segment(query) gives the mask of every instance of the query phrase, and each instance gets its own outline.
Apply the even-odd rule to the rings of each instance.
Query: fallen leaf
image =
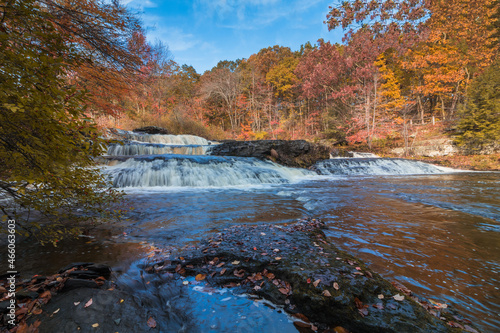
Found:
[[[463,329],[465,328],[461,325],[455,322],[451,321],[450,321],[446,324],[454,328],[458,328]]]
[[[279,290],[282,294],[287,295],[288,295],[288,290],[284,288],[279,288]]]
[[[124,299],[120,299],[120,303],[123,303],[124,301]]]
[[[376,303],[378,304],[373,304],[373,307],[378,309],[383,310],[384,308],[383,303]]]
[[[59,308],[52,313],[55,314],[59,312],[60,310],[60,308]]]
[[[380,299],[384,299],[384,295],[383,294],[379,294],[378,297]]]
[[[39,315],[43,312],[42,309],[38,308],[36,309],[35,309],[31,312],[35,315]]]
[[[311,283],[311,279],[309,278],[305,281],[309,284]]]
[[[464,328],[465,331],[473,333],[479,333],[478,331],[471,327],[467,325],[465,325]]]
[[[197,274],[195,278],[196,280],[197,281],[201,281],[205,279],[206,278],[206,274],[198,274],[198,276]]]
[[[273,251],[277,253],[278,252],[280,252],[280,249],[274,249]]]
[[[324,290],[322,293],[323,296],[330,297],[332,296],[330,292],[328,290]]]
[[[225,263],[223,262],[219,263],[217,266],[218,268],[222,267]]]
[[[187,281],[183,281],[183,285],[187,285],[190,283]]]
[[[154,318],[153,317],[149,317],[148,321],[147,322],[148,327],[153,328],[154,328],[158,325],[157,324]]]
[[[96,328],[100,326],[98,325],[100,324],[96,323],[91,326],[94,328]]]
[[[93,301],[92,302],[92,297],[84,306],[84,308],[86,308],[92,305]]]
[[[369,313],[368,308],[364,307],[365,308],[359,309],[358,310],[362,317],[364,317],[368,315]]]
[[[220,273],[220,275],[224,275],[226,271],[226,268],[223,268]]]
[[[337,282],[334,282],[333,285],[334,289],[339,290],[339,286]]]
[[[398,295],[393,296],[393,298],[397,301],[403,301],[405,297],[402,295],[396,294]]]
[[[354,300],[357,308],[360,309],[364,308],[363,302],[361,301],[356,297]]]
[[[356,270],[361,271],[361,267],[355,267]]]
[[[311,325],[311,330],[313,331],[317,331],[318,329],[319,328],[313,325]]]
[[[278,261],[282,259],[281,257],[275,257],[275,260],[279,260]]]
[[[253,289],[256,291],[263,289],[259,286],[255,286]]]
[[[318,279],[317,280],[313,282],[314,287],[317,287],[321,281],[322,280]]]
[[[237,265],[240,264],[240,261],[233,261],[232,263],[233,265]]]

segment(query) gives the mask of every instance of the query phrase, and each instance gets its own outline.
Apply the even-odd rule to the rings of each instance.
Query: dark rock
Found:
[[[92,280],[80,279],[68,279],[64,284],[63,288],[62,288],[61,292],[67,292],[71,290],[82,288],[98,288],[99,286],[96,282]]]
[[[164,128],[163,128],[155,126],[148,126],[139,128],[133,130],[133,132],[139,133],[150,134],[171,134]]]
[[[175,275],[205,275],[208,283],[214,286],[234,287],[238,293],[255,294],[283,307],[290,313],[302,313],[322,331],[340,326],[352,332],[455,332],[455,330],[430,314],[425,307],[406,294],[403,301],[394,300],[393,296],[404,293],[370,269],[358,259],[338,249],[329,243],[321,228],[325,227],[322,221],[307,219],[288,226],[270,225],[235,226],[202,243],[198,247],[179,254],[180,260],[170,258],[164,261],[157,261],[144,271],[148,273],[157,273],[168,272]],[[439,316],[450,317],[443,310]],[[379,299],[379,295],[384,295],[383,299]]]
[[[95,272],[107,279],[110,277],[111,273],[112,270],[110,266],[103,264],[94,264],[86,267],[87,270]]]
[[[260,140],[258,141],[232,141],[224,142],[219,145],[214,146],[211,151],[211,155],[224,156],[255,157],[261,159],[269,159],[280,164],[291,167],[310,167],[320,160],[329,159],[329,150],[327,147],[302,140],[294,140],[290,141],[284,140]]]
[[[87,262],[78,262],[74,263],[71,263],[59,270],[59,274],[61,274],[73,268],[77,268],[77,269],[86,267],[94,264],[95,263]]]
[[[100,275],[99,273],[91,271],[83,270],[77,270],[75,271],[69,272],[69,274],[68,274],[71,279],[95,279],[99,277]]]
[[[16,292],[16,294],[15,295],[17,300],[27,299],[27,298],[31,299],[35,299],[38,298],[39,294],[38,293],[33,291],[24,290],[22,291]]]
[[[10,300],[8,300],[0,302],[0,314],[3,314],[8,312],[9,311],[8,307],[9,307],[11,303],[10,304]]]

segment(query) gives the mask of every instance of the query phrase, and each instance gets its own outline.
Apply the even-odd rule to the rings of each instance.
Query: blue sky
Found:
[[[329,31],[324,23],[329,7],[335,0],[195,0],[191,1],[173,0],[122,0],[129,8],[142,13],[141,17],[148,30],[147,36],[150,41],[160,40],[168,46],[174,60],[180,64],[192,65],[200,73],[212,68],[221,60],[233,60],[247,57],[263,48],[276,45],[287,46],[295,50],[308,41],[314,43],[320,38],[340,43],[343,31]]]

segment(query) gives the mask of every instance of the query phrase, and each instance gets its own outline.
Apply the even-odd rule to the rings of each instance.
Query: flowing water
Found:
[[[416,293],[441,303],[446,303],[457,309],[485,332],[500,331],[500,173],[455,172],[423,163],[400,160],[378,159],[335,159],[319,162],[312,171],[287,168],[250,158],[166,155],[143,156],[149,152],[154,154],[167,151],[169,145],[208,145],[205,139],[130,135],[129,139],[142,141],[140,149],[111,147],[108,153],[129,151],[126,157],[118,157],[103,170],[113,178],[115,186],[123,188],[135,209],[128,214],[129,220],[118,223],[115,230],[98,234],[95,239],[84,238],[62,244],[57,248],[40,249],[37,245],[25,244],[23,262],[25,274],[52,273],[70,261],[87,261],[108,262],[122,274],[119,281],[125,285],[138,278],[137,264],[151,245],[179,248],[199,241],[232,225],[262,223],[288,223],[305,216],[322,218],[328,224],[326,234],[338,247],[362,259],[373,269],[389,280],[398,280]],[[194,324],[203,332],[250,332],[260,330],[268,332],[296,332],[295,328],[287,316],[270,304],[232,293],[228,290],[209,290],[196,285],[183,297]]]

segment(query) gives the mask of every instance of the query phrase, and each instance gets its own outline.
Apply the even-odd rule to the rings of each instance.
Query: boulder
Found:
[[[213,147],[211,151],[211,155],[224,156],[253,157],[261,159],[268,159],[280,164],[290,167],[302,167],[306,168],[314,165],[317,161],[329,158],[329,148],[318,144],[310,143],[304,140],[259,140],[257,141],[232,141],[224,142],[219,145]]]
[[[133,132],[144,134],[170,134],[167,129],[155,126],[148,126],[139,128],[133,130]]]

